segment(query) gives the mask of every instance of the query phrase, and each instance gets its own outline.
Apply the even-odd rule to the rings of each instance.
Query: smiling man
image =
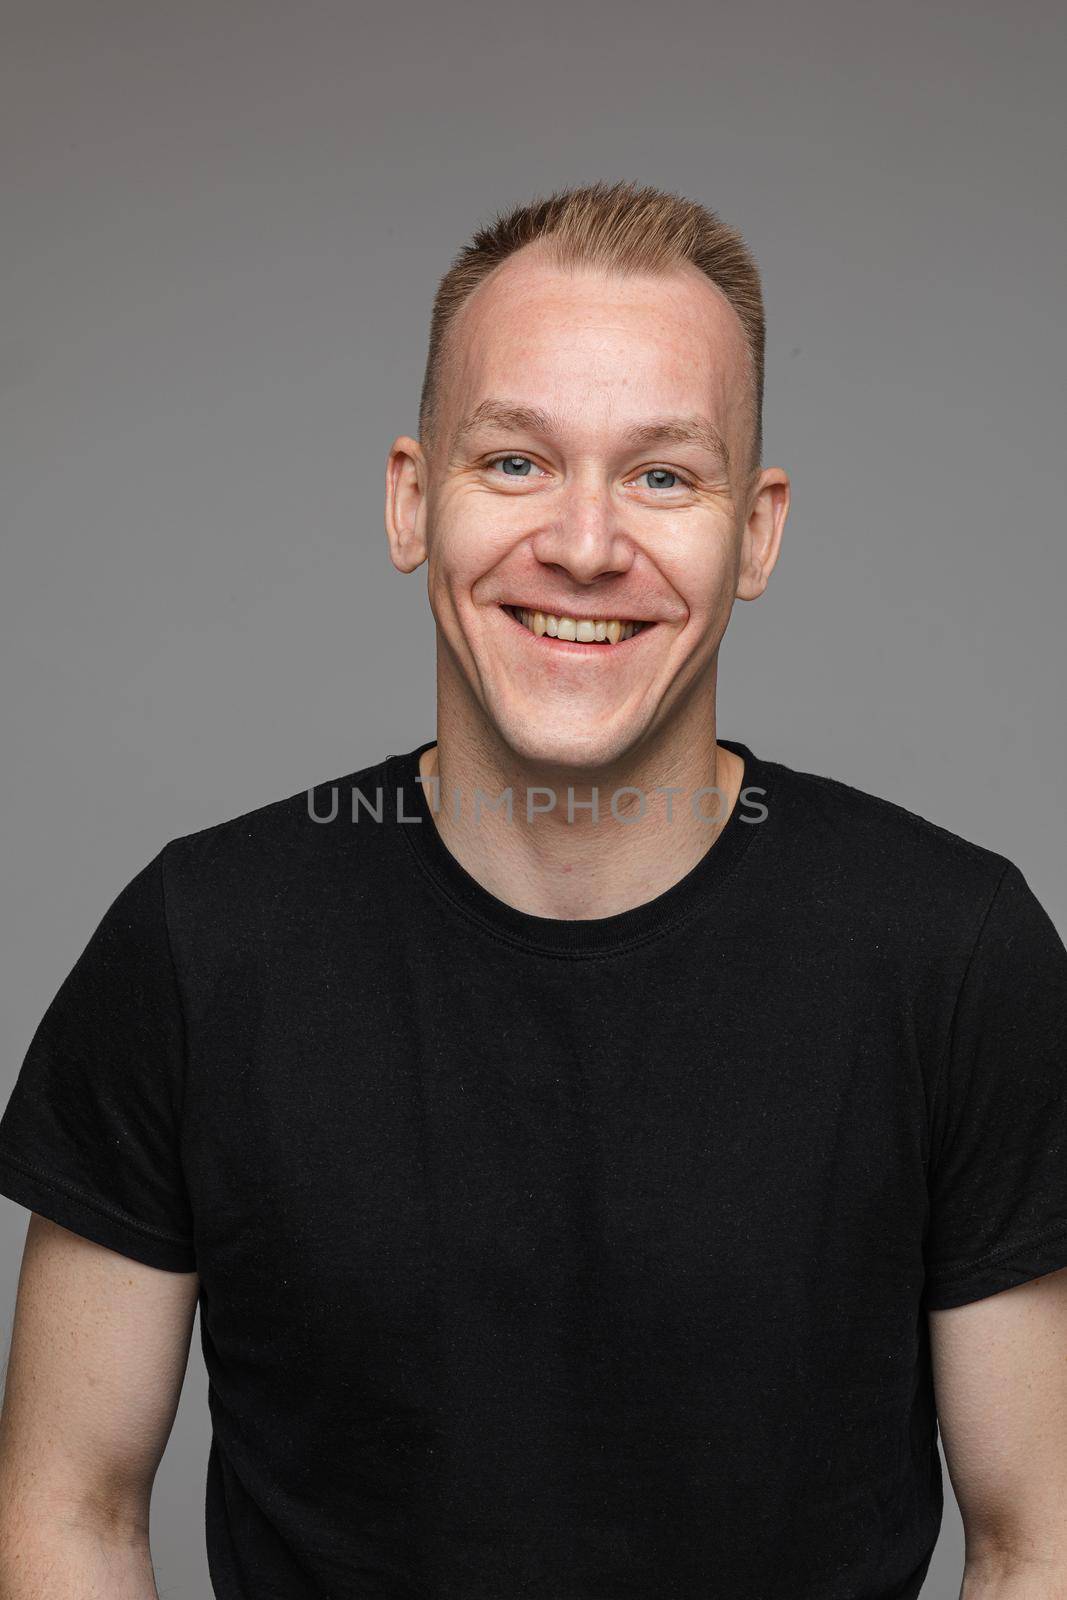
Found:
[[[786,473],[762,465],[763,313],[758,272],[739,234],[694,201],[628,184],[592,184],[502,213],[459,254],[436,295],[418,437],[397,437],[387,460],[386,524],[394,565],[425,573],[438,646],[436,736],[363,769],[166,844],[114,900],[34,1036],[0,1127],[0,1190],[31,1210],[0,1438],[0,1594],[151,1598],[148,1501],[181,1386],[196,1303],[212,1395],[206,1519],[211,1578],[219,1600],[625,1600],[911,1600],[921,1589],[943,1514],[937,1421],[968,1534],[962,1600],[1052,1600],[1067,1593],[1067,979],[1067,951],[1015,864],[888,801],[776,761],[716,731],[717,661],[735,600],[760,597],[777,559],[790,496]]]
[[[688,258],[641,270],[671,248],[670,223],[681,231],[686,209],[659,211],[652,196],[619,203],[616,270],[559,252],[581,229],[580,195],[558,229],[501,257],[500,240],[483,240],[457,268],[465,297],[447,279],[438,298],[418,441],[397,439],[389,459],[387,517],[393,560],[405,571],[427,562],[430,601],[438,628],[437,741],[421,758],[421,776],[439,778],[442,834],[459,861],[496,895],[528,912],[568,921],[600,919],[656,897],[697,864],[736,799],[744,765],[740,751],[716,744],[715,689],[718,650],[735,597],[757,598],[772,570],[788,506],[788,478],[778,469],[759,470],[755,421],[763,361],[724,290]],[[713,225],[703,248],[759,328],[757,281],[735,234]],[[551,791],[535,826],[515,830],[505,812],[462,816],[461,791],[506,792],[535,786]],[[708,785],[721,795],[694,806],[691,797]],[[601,200],[603,228],[612,215],[610,195]]]

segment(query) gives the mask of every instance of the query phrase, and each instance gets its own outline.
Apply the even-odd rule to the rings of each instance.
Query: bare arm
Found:
[[[32,1212],[23,1255],[0,1425],[0,1600],[158,1600],[149,1550],[149,1512],[152,1484],[172,1426],[186,1368],[199,1287],[199,1275],[155,1269],[96,1244]]]
[[[1067,1600],[1067,1273],[1066,1269],[962,1306],[930,1311],[931,1351],[938,1417],[950,1478],[959,1505],[966,1538],[965,1572],[960,1600]]]

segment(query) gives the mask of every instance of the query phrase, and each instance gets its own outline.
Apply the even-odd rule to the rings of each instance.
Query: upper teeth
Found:
[[[569,641],[618,643],[622,639],[627,639],[642,626],[642,622],[563,616],[511,606],[512,613],[537,636],[547,635]]]

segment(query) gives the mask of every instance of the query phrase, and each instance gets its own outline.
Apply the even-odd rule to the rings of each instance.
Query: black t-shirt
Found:
[[[197,1272],[213,1438],[207,1465],[207,1552],[218,1600],[856,1600],[905,1600],[918,1594],[939,1529],[943,1498],[925,1311],[974,1300],[1067,1265],[1067,951],[1016,865],[893,804],[721,740],[745,761],[743,792],[719,837],[689,874],[648,903],[603,919],[568,921],[527,915],[488,893],[443,845],[413,751],[167,843],[116,897],[39,1026],[0,1125],[0,1191],[81,1234],[157,1268]]]

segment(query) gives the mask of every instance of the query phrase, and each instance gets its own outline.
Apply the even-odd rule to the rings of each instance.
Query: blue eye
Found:
[[[677,484],[686,485],[687,481],[679,474],[670,469],[647,469],[640,476],[645,477],[674,478]],[[651,486],[659,488],[672,488],[677,486],[673,483],[669,484],[658,483]]]
[[[530,458],[520,454],[509,454],[491,458],[486,464],[488,469],[499,468],[505,476],[517,478],[530,478],[535,465]],[[672,469],[654,468],[643,471],[638,477],[674,480],[669,482],[662,481],[651,484],[652,488],[669,490],[678,487],[692,487],[690,482],[685,476]]]

